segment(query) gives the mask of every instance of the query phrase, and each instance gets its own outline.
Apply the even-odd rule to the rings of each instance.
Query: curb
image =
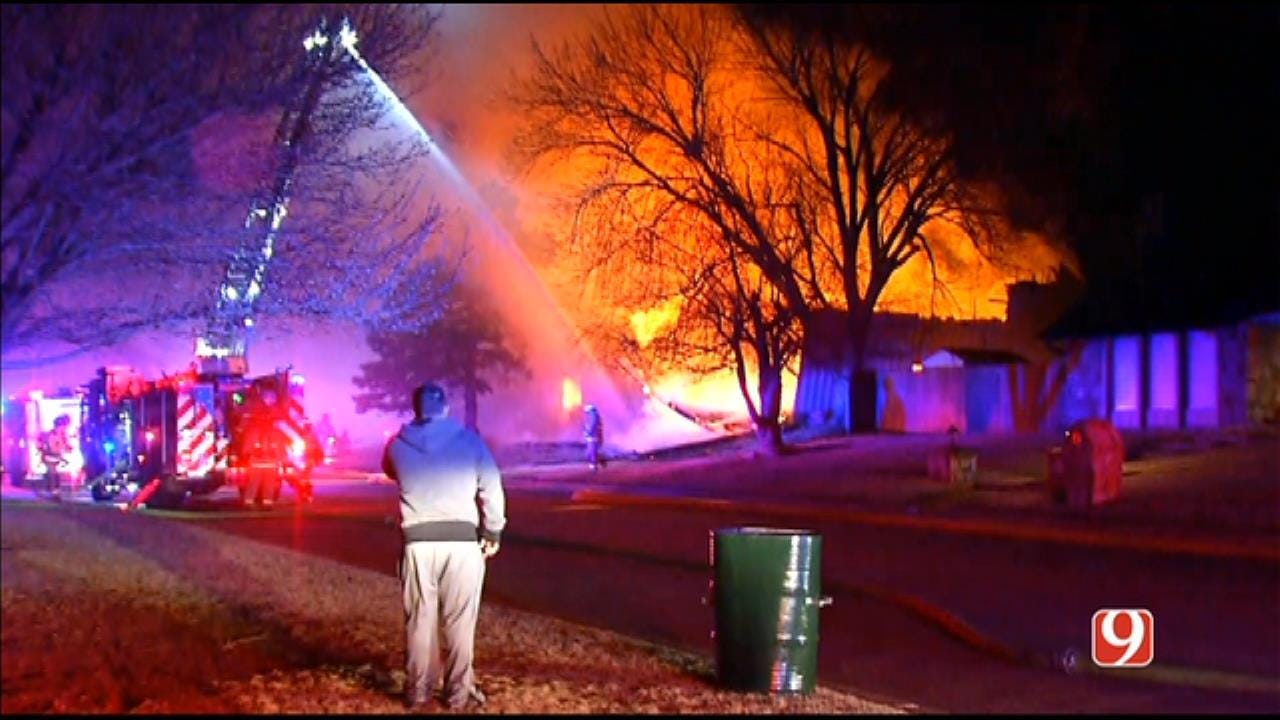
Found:
[[[208,520],[258,518],[291,517],[302,511],[301,506],[292,505],[266,510],[253,509],[247,510],[222,510],[200,509],[190,510],[141,507],[125,511],[118,506],[122,503],[108,502],[71,502],[57,503],[45,499],[5,498],[2,503],[7,506],[44,510],[85,509],[93,511],[108,511],[123,515],[136,515],[154,517],[195,520]]]
[[[637,495],[581,488],[571,494],[571,501],[618,505],[695,508],[719,511],[753,512],[791,517],[816,518],[878,526],[942,531],[955,533],[1151,552],[1280,563],[1280,541],[1261,544],[1199,538],[1161,537],[1143,537],[1112,531],[1034,526],[993,520],[926,517],[795,504],[778,504],[717,498],[696,498]]]

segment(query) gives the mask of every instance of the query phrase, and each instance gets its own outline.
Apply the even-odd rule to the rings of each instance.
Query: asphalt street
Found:
[[[509,492],[509,525],[500,554],[491,561],[485,591],[489,600],[610,629],[711,655],[714,614],[703,602],[711,575],[708,559],[709,533],[716,528],[749,525],[812,528],[823,535],[823,591],[836,601],[822,613],[818,681],[905,706],[949,712],[1280,712],[1280,562],[1256,558],[1202,557],[959,533],[920,525],[897,527],[816,518],[799,524],[794,513],[777,516],[725,506],[619,506],[601,502],[573,502],[567,495]],[[393,575],[399,544],[393,485],[357,480],[321,484],[315,504],[299,509],[289,496],[273,511],[240,511],[222,494],[190,504],[191,512],[147,514],[190,522],[294,548]],[[1098,672],[1089,661],[1090,620],[1095,610],[1110,607],[1150,608],[1156,621],[1156,660],[1148,669]],[[1074,673],[1054,664],[1070,650],[1080,659]]]

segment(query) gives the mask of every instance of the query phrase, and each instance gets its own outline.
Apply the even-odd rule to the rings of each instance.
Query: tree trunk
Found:
[[[1009,398],[1014,414],[1014,431],[1021,433],[1033,433],[1043,429],[1051,410],[1056,406],[1068,379],[1079,365],[1084,353],[1084,342],[1073,342],[1065,354],[1054,361],[1043,361],[1020,366],[1016,365],[1009,369]],[[1050,378],[1050,369],[1054,372]]]
[[[876,428],[876,388],[874,372],[865,369],[865,358],[871,320],[870,313],[860,309],[850,310],[848,329],[852,352],[848,380],[848,408],[845,429],[848,434],[867,432],[874,432]]]
[[[464,388],[464,418],[465,426],[474,432],[478,432],[478,408],[477,373],[474,354],[468,354]]]
[[[756,424],[757,450],[760,454],[772,457],[776,457],[786,453],[786,447],[782,437],[782,428],[776,419],[770,423],[762,420]]]
[[[469,382],[464,391],[465,399],[465,426],[472,431],[478,432],[478,400],[474,382]]]
[[[1082,355],[1083,343],[1075,343],[1067,354],[1055,361],[1038,362],[1010,368],[1009,373],[1010,396],[1012,406],[1015,432],[1032,433],[1040,431],[1049,417],[1049,412],[1055,408],[1070,374],[1079,365]],[[1051,364],[1054,374],[1050,379]]]
[[[1044,362],[1036,362],[1027,365],[1015,366],[1010,370],[1010,387],[1015,431],[1021,433],[1036,432],[1043,418],[1040,406],[1047,369]]]
[[[782,385],[781,368],[765,366],[759,369],[758,387],[760,400],[758,416],[755,418],[756,432],[759,451],[766,455],[775,456],[783,454],[785,450],[780,421]]]

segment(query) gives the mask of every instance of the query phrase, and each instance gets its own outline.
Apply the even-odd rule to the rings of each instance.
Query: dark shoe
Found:
[[[439,680],[434,683],[428,682],[424,684],[407,683],[404,688],[403,702],[406,709],[412,711],[424,711],[428,710],[433,699],[441,700]],[[432,687],[436,688],[434,692],[427,690]]]
[[[461,699],[450,699],[447,704],[451,710],[471,710],[476,709],[484,705],[487,701],[487,697],[478,687],[473,685]]]
[[[408,712],[421,711],[427,709],[428,705],[428,697],[425,692],[418,693],[416,692],[406,692],[403,698],[404,707]]]

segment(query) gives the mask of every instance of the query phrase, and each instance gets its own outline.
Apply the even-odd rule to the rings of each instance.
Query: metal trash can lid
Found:
[[[761,535],[818,535],[815,531],[807,529],[794,529],[747,526],[745,527],[737,527],[717,529],[715,534]]]

